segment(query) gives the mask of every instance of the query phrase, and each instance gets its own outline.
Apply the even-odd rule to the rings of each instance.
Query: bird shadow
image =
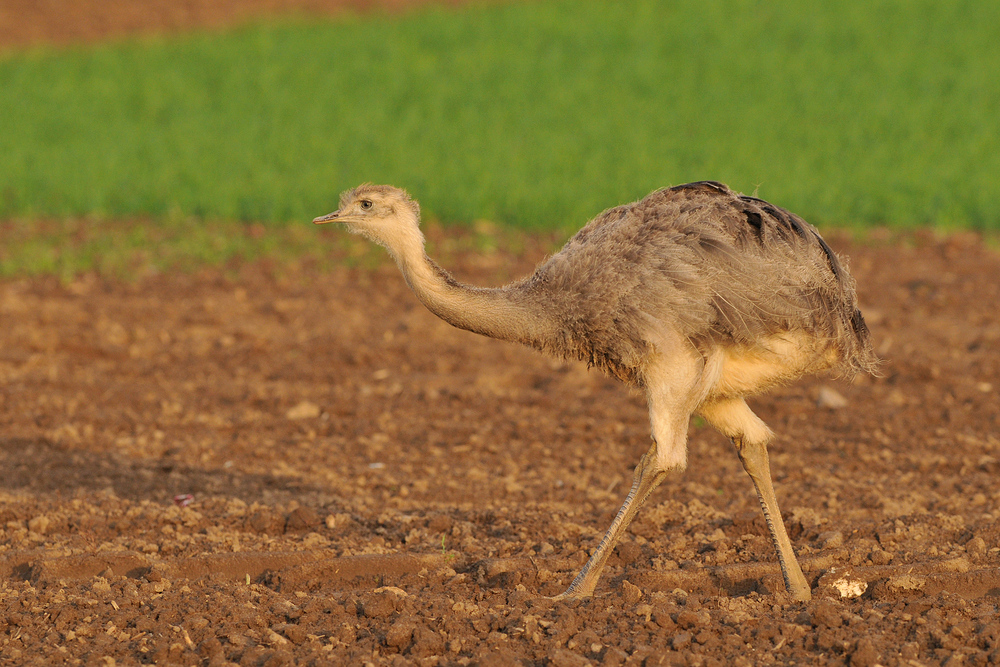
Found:
[[[249,473],[226,468],[204,468],[191,466],[171,459],[133,458],[114,452],[101,453],[69,447],[43,438],[12,438],[0,438],[0,490],[38,494],[53,494],[65,497],[85,495],[110,490],[119,498],[135,501],[168,501],[181,494],[192,494],[197,496],[220,495],[238,498],[246,502],[260,501],[270,504],[306,494],[329,492],[286,476]]]

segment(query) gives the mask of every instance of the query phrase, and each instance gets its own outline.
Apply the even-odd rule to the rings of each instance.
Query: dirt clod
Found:
[[[643,594],[640,588],[626,580],[622,584],[622,600],[627,605],[633,605],[639,602]]]
[[[553,650],[549,656],[549,664],[555,667],[585,667],[592,664],[587,658],[579,654],[566,649],[559,648]]]
[[[414,632],[416,628],[416,622],[408,616],[402,616],[391,625],[386,632],[385,639],[386,644],[391,648],[401,651],[409,646]]]
[[[316,511],[308,507],[299,507],[289,512],[286,518],[285,529],[290,531],[311,529],[319,525],[321,520]]]
[[[851,667],[872,667],[879,663],[879,656],[872,640],[866,638],[858,641],[857,646],[851,655],[849,663]]]
[[[399,607],[399,598],[396,594],[386,591],[363,594],[361,606],[362,612],[366,617],[378,619],[385,618],[395,613]]]

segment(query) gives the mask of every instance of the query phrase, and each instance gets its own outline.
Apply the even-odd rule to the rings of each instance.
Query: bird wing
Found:
[[[874,359],[857,303],[853,281],[841,262],[812,226],[785,210],[755,198],[740,195],[715,182],[700,182],[656,191],[638,202],[609,209],[587,224],[561,250],[540,267],[535,277],[546,286],[552,310],[557,311],[571,341],[569,354],[607,368],[620,377],[631,375],[626,369],[638,369],[662,331],[676,332],[697,344],[714,341],[752,346],[772,335],[791,330],[807,330],[820,346],[830,344],[842,349],[845,367],[868,370]]]

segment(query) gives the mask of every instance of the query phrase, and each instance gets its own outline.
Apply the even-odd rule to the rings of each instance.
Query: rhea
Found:
[[[644,391],[648,404],[653,442],[637,464],[628,496],[596,549],[560,599],[591,596],[612,550],[652,490],[670,473],[686,469],[688,428],[691,415],[699,415],[732,441],[742,464],[752,481],[777,553],[786,587],[795,600],[809,600],[811,589],[797,561],[780,514],[770,474],[767,447],[774,434],[748,406],[744,398],[811,373],[832,370],[846,376],[875,371],[878,362],[858,303],[853,278],[816,229],[794,214],[757,198],[742,195],[717,182],[705,181],[658,190],[636,202],[611,208],[596,216],[529,276],[498,288],[473,287],[460,283],[427,256],[418,203],[398,187],[365,184],[343,193],[337,210],[314,220],[316,224],[338,222],[386,248],[420,301],[434,314],[456,327],[494,338],[521,343],[557,356],[582,360]]]

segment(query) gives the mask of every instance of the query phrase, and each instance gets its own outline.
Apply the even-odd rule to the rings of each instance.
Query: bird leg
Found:
[[[769,460],[765,441],[755,442],[734,436],[733,441],[744,468],[752,479],[764,517],[771,534],[778,556],[786,587],[796,601],[807,601],[811,599],[811,590],[797,561],[779,511],[769,469]]]
[[[667,476],[667,471],[659,468],[656,461],[657,447],[655,439],[649,450],[643,455],[635,469],[632,486],[620,510],[595,551],[564,593],[552,598],[556,600],[589,597],[593,594],[602,571],[613,549],[651,492]]]

